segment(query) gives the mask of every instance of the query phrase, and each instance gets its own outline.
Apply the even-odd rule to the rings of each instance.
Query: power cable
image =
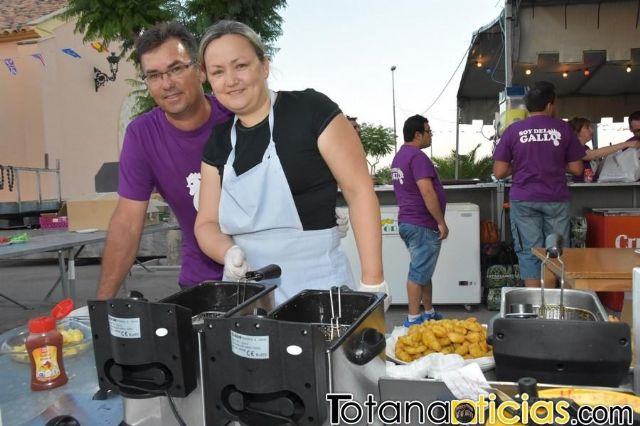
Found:
[[[473,44],[473,40],[469,45],[465,52],[454,71],[438,95],[428,108],[419,115],[425,115],[435,104],[439,100],[457,72],[465,59]]]

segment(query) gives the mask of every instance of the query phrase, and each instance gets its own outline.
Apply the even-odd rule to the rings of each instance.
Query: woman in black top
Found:
[[[363,149],[353,129],[336,104],[324,95],[312,90],[273,93],[267,87],[269,63],[258,36],[246,25],[232,21],[221,21],[209,29],[201,42],[200,57],[215,96],[226,107],[236,114],[233,120],[216,127],[205,150],[202,166],[199,209],[195,230],[200,248],[213,259],[225,264],[225,278],[233,279],[241,278],[248,268],[258,268],[273,262],[282,266],[281,282],[276,292],[276,302],[280,303],[306,288],[328,288],[333,285],[352,284],[349,264],[339,245],[335,217],[337,185],[341,188],[348,205],[362,268],[360,290],[389,292],[382,273],[380,215],[379,207],[369,176]]]

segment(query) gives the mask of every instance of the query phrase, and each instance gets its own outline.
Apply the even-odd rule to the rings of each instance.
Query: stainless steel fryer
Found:
[[[628,373],[631,360],[631,339],[629,326],[624,323],[608,321],[607,313],[594,292],[574,289],[564,289],[564,274],[560,273],[561,289],[546,289],[541,281],[541,288],[502,288],[500,317],[493,321],[488,342],[492,344],[496,366],[495,371],[497,380],[516,381],[521,377],[530,376],[542,383],[601,386],[618,386]],[[556,258],[561,262],[561,240],[556,236],[550,236],[547,240],[547,259]],[[545,260],[541,267],[545,267]]]

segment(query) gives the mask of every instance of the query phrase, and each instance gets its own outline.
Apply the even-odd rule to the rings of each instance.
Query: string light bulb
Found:
[[[587,76],[587,78],[590,74],[590,70],[589,68],[585,68],[583,71],[584,76]]]
[[[632,69],[631,65],[627,65],[626,70],[627,73],[629,73],[633,70]]]
[[[568,72],[564,71],[562,74],[563,79],[564,78],[567,78],[568,76]]]
[[[479,60],[476,61],[476,66],[477,68],[481,68],[482,66],[482,62]]]
[[[526,75],[530,75],[532,74],[532,70],[530,68],[526,68],[528,69],[525,69],[525,73]]]

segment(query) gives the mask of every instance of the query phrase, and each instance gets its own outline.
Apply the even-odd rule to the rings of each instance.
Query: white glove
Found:
[[[237,281],[245,277],[246,274],[249,269],[244,251],[238,246],[234,245],[227,250],[224,257],[224,275],[228,280]]]
[[[349,229],[349,216],[347,211],[339,209],[335,210],[336,221],[338,233],[341,239],[346,236]]]
[[[386,280],[381,283],[376,285],[372,285],[364,284],[361,280],[359,286],[358,291],[365,292],[377,292],[384,293],[388,296],[384,300],[384,310],[387,311],[391,303],[392,299],[389,287]]]

